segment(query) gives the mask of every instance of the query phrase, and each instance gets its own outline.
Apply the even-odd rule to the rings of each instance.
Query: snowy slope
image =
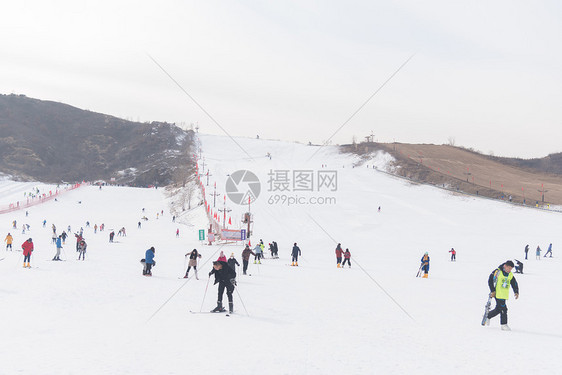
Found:
[[[428,187],[412,185],[374,170],[371,165],[351,168],[355,160],[327,146],[310,159],[317,148],[292,143],[236,138],[237,145],[226,137],[200,136],[202,159],[211,172],[209,194],[215,181],[220,195],[217,206],[223,206],[224,186],[229,174],[245,168],[258,175],[263,190],[251,209],[255,216],[253,245],[257,239],[279,242],[281,260],[265,259],[261,265],[250,264],[250,276],[239,276],[234,316],[188,313],[215,307],[217,287],[207,283],[210,260],[217,259],[219,251],[234,252],[240,262],[241,245],[209,246],[199,244],[196,232],[207,225],[203,207],[194,209],[172,224],[164,190],[107,187],[84,187],[32,209],[27,219],[23,211],[0,216],[1,237],[11,230],[11,220],[30,222],[32,234],[15,233],[15,248],[31,235],[36,245],[31,270],[21,268],[21,252],[8,252],[0,263],[1,327],[5,343],[0,348],[0,373],[49,374],[218,374],[227,372],[233,374],[470,374],[505,369],[514,374],[557,374],[562,325],[558,316],[561,305],[555,283],[561,215],[454,195]],[[518,276],[522,298],[508,301],[511,332],[500,332],[497,317],[488,328],[479,325],[487,293],[488,274],[505,259],[524,259],[523,248],[529,242],[531,249],[524,276]],[[127,227],[127,236],[109,245],[107,231],[95,234],[92,228],[84,228],[89,247],[87,261],[77,261],[72,239],[64,248],[67,262],[50,262],[55,250],[50,243],[52,222],[62,229],[70,224],[75,231],[87,221],[116,229]],[[291,171],[337,171],[337,191],[268,191],[271,172]],[[183,280],[185,254],[195,247],[202,252],[200,279]],[[155,246],[157,264],[152,278],[142,277],[140,260],[149,246]],[[336,269],[334,240],[352,252],[352,269]],[[431,255],[430,279],[415,277],[424,250]],[[297,241],[303,253],[299,267],[288,267],[292,243]],[[552,241],[555,258],[534,260],[535,246],[545,249]],[[234,228],[247,208],[227,201]],[[274,202],[283,195],[309,203],[289,205]],[[310,198],[336,198],[329,204],[311,204]],[[456,263],[450,263],[448,251],[452,246],[458,251]],[[137,222],[145,213],[150,220],[137,229]],[[48,221],[46,229],[40,225],[43,219]],[[155,218],[164,209],[164,217]]]

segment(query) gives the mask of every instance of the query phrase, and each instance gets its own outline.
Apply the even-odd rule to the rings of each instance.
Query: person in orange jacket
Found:
[[[5,239],[6,245],[6,251],[7,251],[9,247],[11,252],[13,250],[12,248],[13,238],[10,233],[8,233]]]

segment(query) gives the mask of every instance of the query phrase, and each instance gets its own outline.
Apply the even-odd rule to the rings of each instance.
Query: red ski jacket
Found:
[[[33,252],[34,247],[33,243],[28,241],[26,241],[22,244],[21,248],[22,246],[24,256],[28,256],[31,255],[32,250]]]

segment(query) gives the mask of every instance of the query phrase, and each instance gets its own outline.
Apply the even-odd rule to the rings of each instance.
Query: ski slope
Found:
[[[263,140],[201,135],[200,167],[212,172],[206,198],[212,205],[212,187],[217,181],[217,208],[223,208],[227,176],[238,170],[250,170],[259,177],[262,192],[250,207],[255,219],[251,240],[278,241],[280,260],[265,259],[260,266],[251,262],[248,276],[239,275],[233,316],[189,313],[215,307],[217,287],[207,283],[210,264],[222,249],[228,257],[233,251],[241,264],[242,245],[201,245],[197,231],[208,226],[203,206],[184,213],[172,224],[168,197],[164,190],[111,187],[84,187],[64,194],[58,199],[21,212],[0,215],[1,239],[10,231],[15,237],[14,249],[31,235],[35,245],[31,269],[22,269],[21,252],[2,252],[0,264],[0,329],[4,339],[0,351],[0,374],[363,374],[471,374],[502,370],[515,374],[557,374],[562,339],[561,306],[557,284],[560,214],[456,195],[432,188],[412,184],[377,171],[387,163],[384,154],[357,167],[355,158],[338,154],[336,148]],[[528,243],[531,248],[524,275],[517,275],[521,298],[508,300],[510,333],[499,330],[499,316],[487,327],[479,326],[488,291],[487,275],[505,259],[524,259],[523,248]],[[316,191],[269,191],[272,173],[283,171],[314,171],[337,171],[337,189]],[[78,262],[72,237],[64,247],[65,262],[52,262],[55,246],[50,244],[53,222],[59,231],[70,225],[75,232],[82,226],[88,246],[87,260]],[[180,279],[185,272],[184,254],[195,248],[202,252],[199,279]],[[352,252],[352,268],[337,269],[334,250],[338,241]],[[140,260],[151,245],[157,249],[152,279],[142,276]],[[415,278],[421,256],[427,250],[431,258],[429,279]],[[235,229],[248,206],[233,204],[227,197],[226,204]],[[534,250],[538,244],[544,251],[552,241],[554,258],[535,260]],[[290,267],[290,252],[295,241],[302,250],[299,267]],[[108,243],[109,229],[127,228],[127,236]],[[24,234],[11,228],[12,221],[30,223],[32,232]],[[93,227],[85,228],[85,222],[105,224],[107,230],[93,234]],[[302,204],[283,204],[275,198],[283,195],[299,200]],[[457,263],[449,262],[450,247],[457,249]],[[137,223],[144,214],[149,218],[138,230]],[[329,203],[313,205],[320,197]],[[0,181],[0,190],[11,181]]]

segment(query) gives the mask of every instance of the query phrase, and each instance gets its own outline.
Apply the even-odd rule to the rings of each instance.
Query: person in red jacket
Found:
[[[342,258],[344,252],[341,247],[341,245],[339,242],[335,250],[337,261],[337,268],[341,268]]]
[[[30,238],[24,242],[21,246],[23,250],[24,260],[23,267],[26,268],[31,268],[30,263],[30,258],[32,253],[34,249],[34,246],[31,238]]]
[[[344,254],[344,261],[341,267],[343,268],[346,262],[348,263],[349,267],[351,267],[350,258],[351,258],[351,254],[349,250],[350,249],[346,249],[345,253]]]

